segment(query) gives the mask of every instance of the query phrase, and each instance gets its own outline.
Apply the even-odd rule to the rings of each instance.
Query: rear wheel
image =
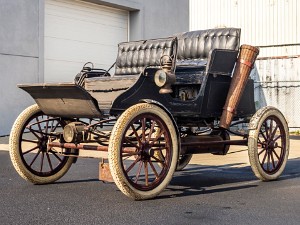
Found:
[[[164,110],[154,104],[141,103],[128,108],[118,119],[112,131],[110,140],[108,157],[111,172],[115,182],[119,189],[127,196],[136,200],[147,199],[157,196],[169,183],[176,168],[178,156],[178,149],[177,134],[171,119]]]
[[[288,159],[289,149],[289,139],[288,126],[286,121],[284,117],[281,112],[277,109],[273,107],[265,107],[256,112],[256,114],[252,118],[250,122],[248,145],[249,150],[248,151],[251,167],[255,175],[260,179],[264,181],[273,180],[277,179],[282,173],[285,167],[286,163]],[[256,128],[252,130],[252,126]]]
[[[192,158],[193,155],[191,154],[187,155],[180,155],[178,161],[177,168],[176,166],[176,171],[180,171],[184,169],[189,163]]]
[[[9,141],[10,157],[14,167],[21,177],[35,184],[44,184],[53,182],[59,179],[68,171],[72,164],[74,158],[66,156],[62,156],[57,153],[63,149],[48,148],[46,143],[58,141],[59,142],[60,135],[59,135],[66,123],[59,118],[47,116],[39,109],[38,105],[32,105],[23,111],[16,120],[12,128]],[[64,152],[67,154],[69,150],[65,148]]]
[[[216,130],[212,132],[211,135],[219,135],[224,141],[229,140],[230,140],[230,136],[228,132],[225,130]],[[228,153],[230,146],[231,145],[224,145],[224,147],[222,151],[211,153],[214,155],[226,155]]]

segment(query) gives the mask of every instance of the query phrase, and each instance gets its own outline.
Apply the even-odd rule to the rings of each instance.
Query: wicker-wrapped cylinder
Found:
[[[232,78],[226,101],[220,120],[219,126],[223,128],[228,129],[231,123],[235,113],[246,85],[252,68],[255,62],[256,58],[259,53],[259,49],[255,47],[248,45],[241,45],[239,54]]]

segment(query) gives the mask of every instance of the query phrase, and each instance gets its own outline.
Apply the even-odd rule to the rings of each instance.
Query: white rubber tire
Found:
[[[66,162],[60,170],[56,173],[49,176],[39,176],[33,173],[26,168],[22,159],[20,145],[20,141],[22,137],[22,133],[24,128],[29,121],[32,116],[36,115],[42,112],[36,103],[23,111],[18,117],[14,123],[10,133],[9,144],[9,151],[11,160],[14,167],[19,175],[26,180],[31,182],[35,184],[43,184],[52,183],[60,178],[68,171],[71,166],[73,162],[73,158],[69,156]]]
[[[171,180],[177,165],[178,155],[178,145],[177,134],[172,121],[168,114],[164,110],[157,106],[153,104],[144,103],[140,103],[133,106],[127,109],[118,119],[116,123],[113,128],[110,139],[108,151],[108,157],[111,173],[115,183],[120,190],[127,196],[135,200],[140,200],[153,198],[162,192]],[[121,160],[120,154],[122,143],[122,138],[128,126],[132,120],[143,113],[150,113],[160,117],[164,122],[169,132],[171,138],[172,146],[172,153],[170,166],[167,174],[164,179],[159,185],[152,189],[147,191],[136,189],[128,180],[123,170]]]
[[[271,106],[267,106],[257,111],[253,116],[250,121],[249,125],[248,150],[249,159],[252,170],[256,176],[258,178],[263,181],[267,181],[276,180],[283,172],[287,162],[289,153],[289,135],[288,126],[286,121],[282,113],[277,109]],[[285,146],[283,158],[280,167],[273,173],[267,173],[262,167],[260,163],[258,149],[258,137],[262,126],[265,120],[271,117],[278,119],[282,125],[283,128],[282,135],[284,135],[285,141]]]

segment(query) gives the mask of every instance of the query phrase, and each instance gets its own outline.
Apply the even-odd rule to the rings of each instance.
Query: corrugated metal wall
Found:
[[[300,127],[300,25],[300,0],[194,0],[190,0],[190,30],[198,30],[219,27],[238,27],[242,29],[241,44],[247,44],[260,46],[260,54],[256,63],[256,67],[251,76],[255,79],[255,100],[258,108],[267,105],[272,105],[280,109],[286,116],[290,127]]]
[[[238,27],[242,29],[241,44],[245,43],[258,46],[290,44],[300,43],[300,0],[213,0],[190,0],[190,30],[206,29],[225,26],[228,27]],[[286,47],[268,48],[261,49],[260,56],[278,56],[299,54],[300,46],[284,46]]]
[[[290,57],[292,58],[282,59],[281,58],[275,59],[265,59],[257,60],[256,64],[256,68],[252,72],[252,77],[255,81],[255,98],[257,109],[267,105],[271,105],[276,107],[282,111],[286,118],[290,127],[297,127],[299,131],[300,123],[300,66],[300,57]]]

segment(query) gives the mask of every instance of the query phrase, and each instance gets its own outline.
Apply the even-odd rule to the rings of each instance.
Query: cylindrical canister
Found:
[[[241,45],[239,55],[235,67],[231,82],[226,101],[220,120],[219,126],[223,128],[228,129],[236,112],[236,108],[237,108],[248,80],[251,71],[255,62],[256,58],[259,53],[259,49],[253,46],[247,45]]]

